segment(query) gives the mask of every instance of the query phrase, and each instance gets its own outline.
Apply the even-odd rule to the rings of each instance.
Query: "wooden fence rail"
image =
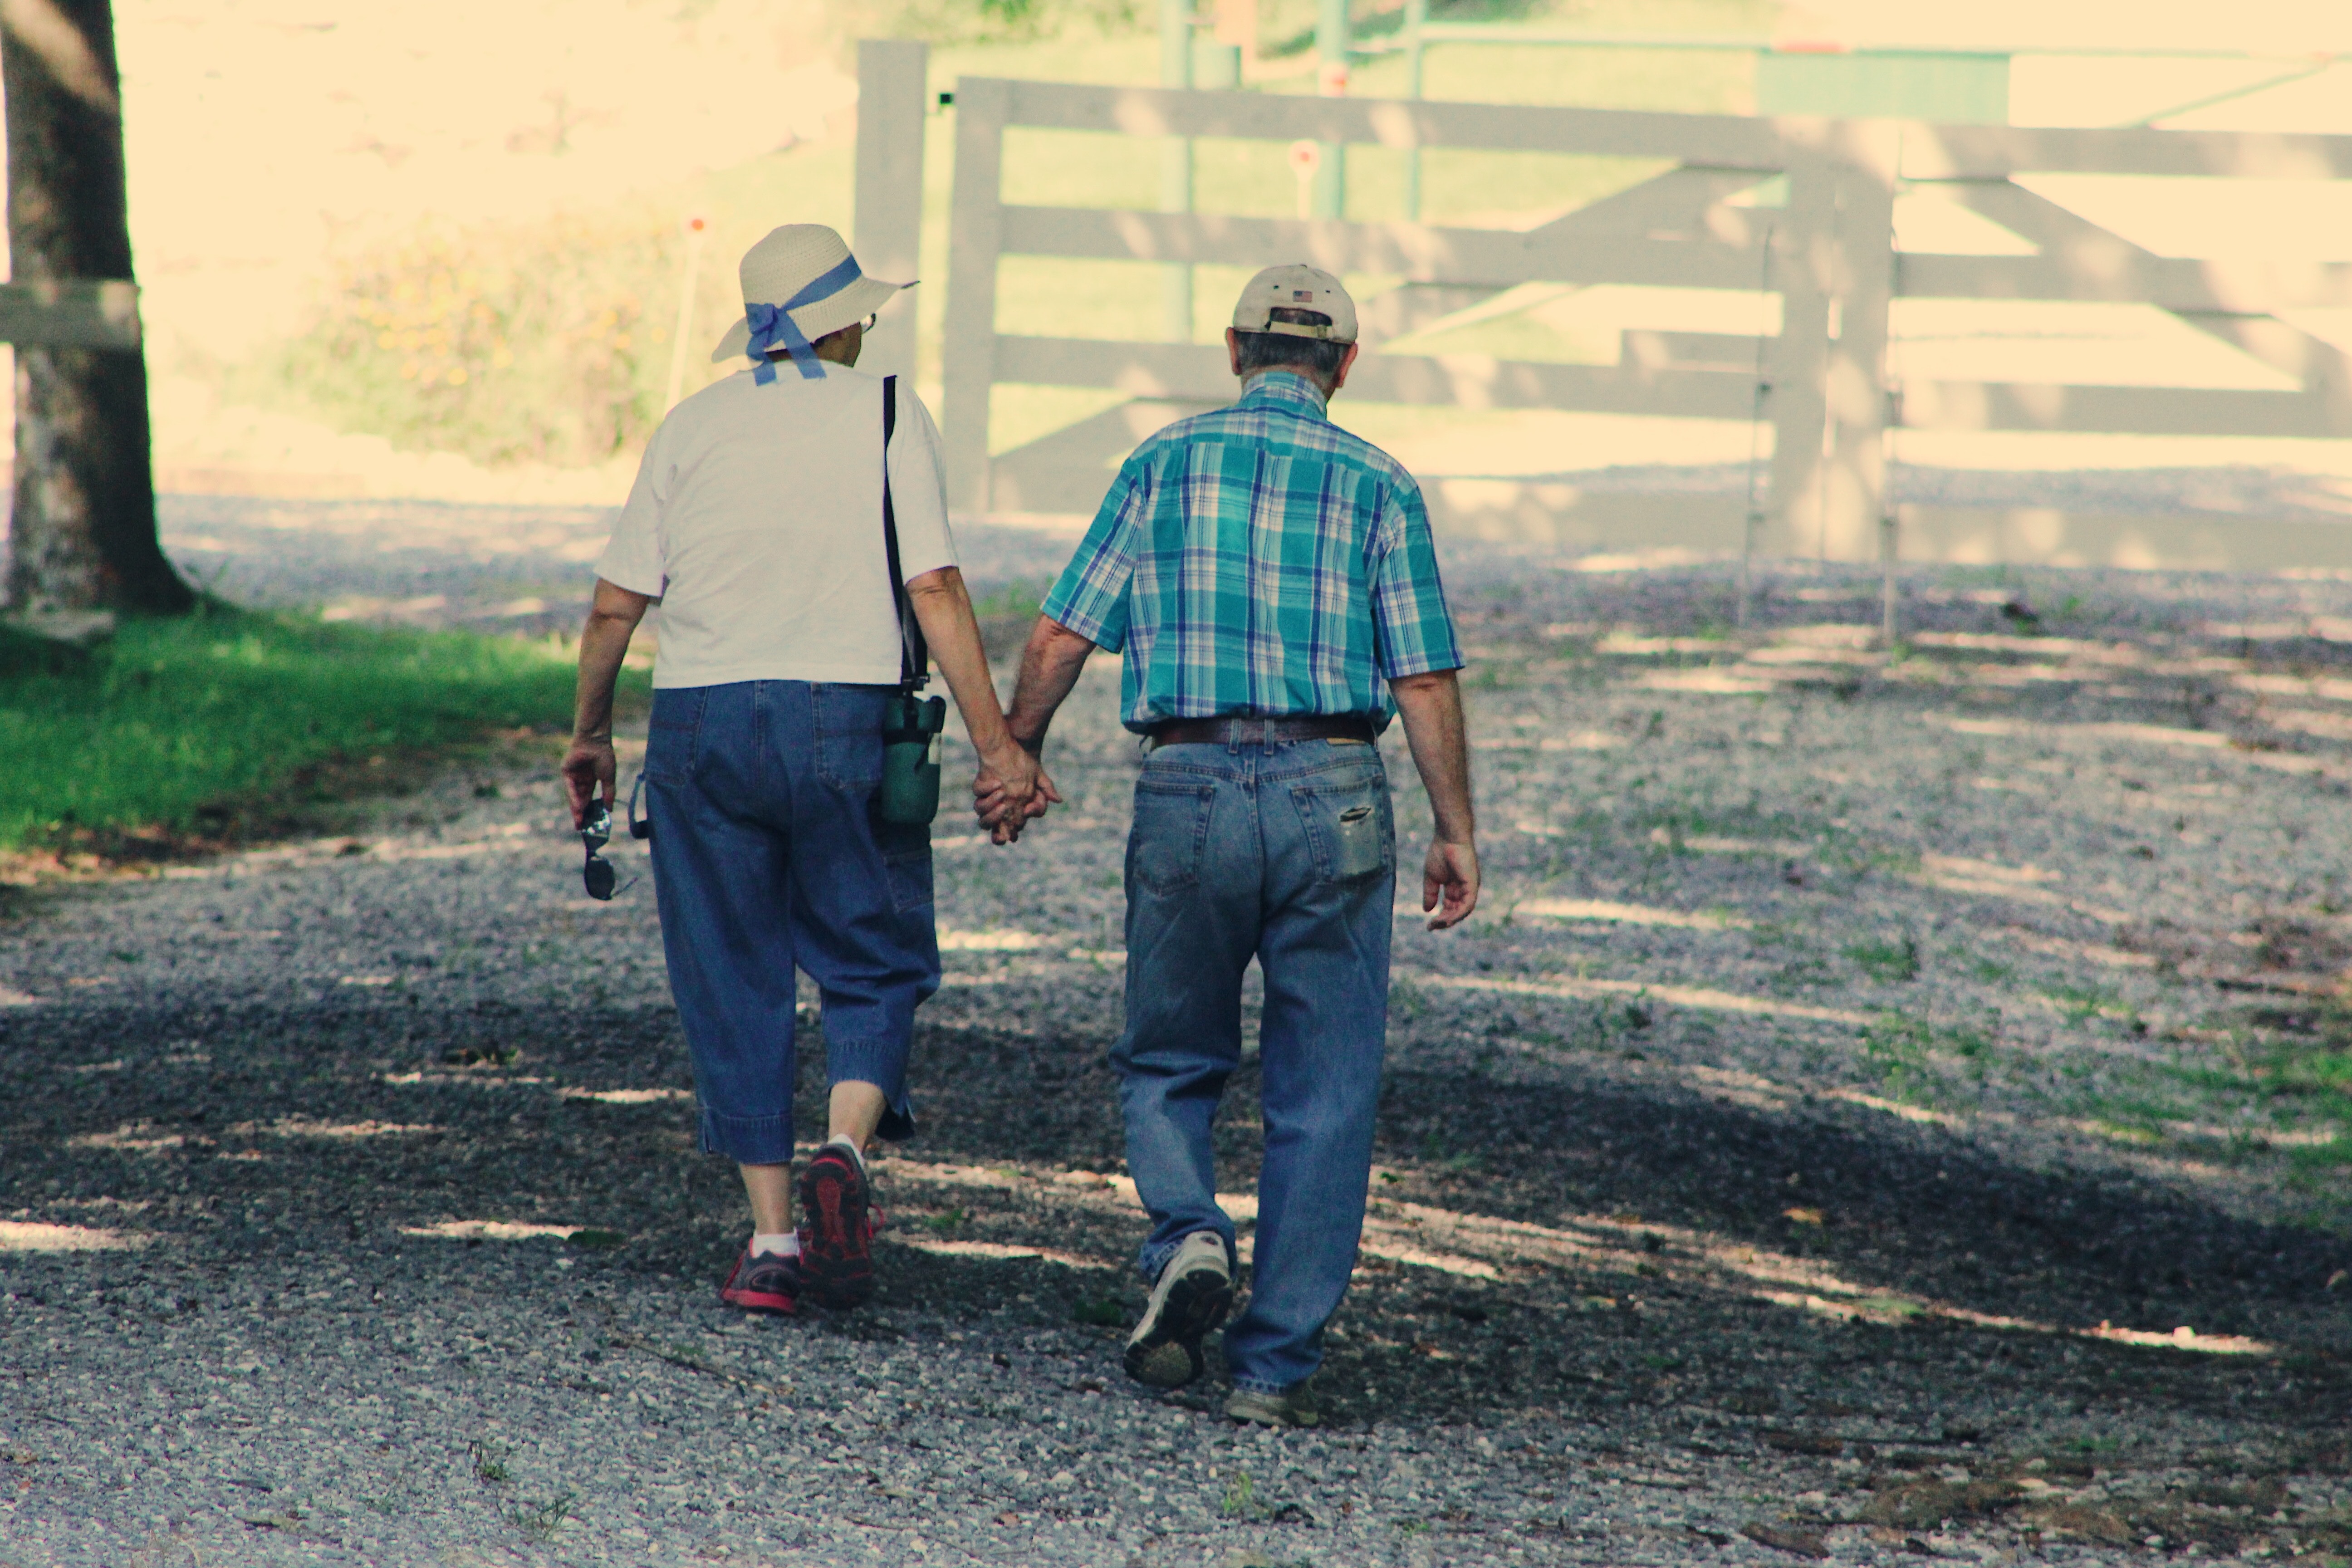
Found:
[[[138,308],[139,289],[133,282],[113,280],[33,281],[0,284],[0,341],[20,346],[72,347],[131,350],[141,346],[142,329]]]
[[[1885,458],[1888,428],[2352,437],[2352,358],[2274,313],[2352,306],[2352,261],[2180,258],[2156,254],[2014,182],[2035,174],[2090,174],[2334,181],[2352,178],[2352,137],[1938,126],[1909,121],[1748,118],[1114,88],[967,78],[959,83],[943,406],[951,503],[964,510],[1086,511],[1100,498],[1107,454],[1178,413],[1231,398],[1221,346],[1015,335],[997,331],[998,262],[1005,254],[1255,267],[1287,260],[1400,277],[1412,287],[1366,302],[1368,352],[1349,387],[1367,401],[1478,408],[1548,408],[1769,423],[1773,450],[1758,504],[1717,495],[1594,496],[1566,481],[1469,481],[1432,487],[1433,510],[1456,524],[1597,544],[1668,543],[1838,560],[2011,555],[2137,564],[2232,564],[2210,527],[2119,527],[2105,520],[1890,515]],[[1005,131],[1018,125],[1130,134],[1549,152],[1672,160],[1659,175],[1529,231],[1012,205],[1002,198]],[[2152,304],[2294,382],[2295,391],[1889,377],[1888,323],[1895,300],[1933,299]],[[1378,344],[1525,283],[1745,290],[1778,303],[1778,325],[1759,341],[1724,333],[1625,331],[1614,366],[1381,352]],[[991,390],[1001,382],[1117,389],[1139,401],[992,460],[987,446]],[[1893,223],[1898,193],[1927,187],[2032,243],[2030,256],[1898,251]],[[2307,531],[2294,548],[2352,565],[2352,525],[2337,545]],[[1761,205],[1758,187],[1784,180],[1782,205]],[[2276,545],[2249,546],[2267,564]]]

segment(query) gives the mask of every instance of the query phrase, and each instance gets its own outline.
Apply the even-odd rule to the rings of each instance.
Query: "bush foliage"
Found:
[[[682,244],[673,223],[635,210],[588,216],[567,213],[528,224],[436,225],[400,238],[362,247],[340,259],[318,321],[283,349],[275,374],[341,426],[385,436],[400,447],[458,452],[483,463],[593,464],[641,444],[661,417],[659,378],[667,368],[667,321],[658,344],[649,342],[648,304],[676,289]]]
[[[871,6],[875,29],[890,36],[919,38],[938,45],[1021,43],[1092,34],[1114,37],[1157,26],[1158,10],[1134,0],[898,0],[893,4]]]

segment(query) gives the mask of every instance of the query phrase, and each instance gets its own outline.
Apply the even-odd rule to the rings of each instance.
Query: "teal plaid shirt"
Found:
[[[1422,495],[1412,475],[1381,450],[1329,423],[1320,392],[1301,375],[1272,372],[1257,377],[1235,406],[1175,422],[1143,443],[1122,466],[1090,529],[1043,605],[1044,615],[1104,648],[1124,652],[1121,707],[1124,725],[1139,732],[1167,720],[1233,715],[1363,714],[1383,727],[1394,711],[1383,680],[1462,667]]]

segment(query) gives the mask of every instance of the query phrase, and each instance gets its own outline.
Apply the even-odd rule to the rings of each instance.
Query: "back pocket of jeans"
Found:
[[[882,774],[881,721],[888,692],[882,688],[814,684],[810,689],[814,746],[818,775],[828,786],[854,793],[871,789],[879,784]]]
[[[1331,792],[1301,789],[1297,797],[1314,843],[1319,866],[1326,877],[1336,881],[1351,881],[1379,874],[1389,868],[1392,833],[1384,784],[1376,779],[1360,787]]]
[[[1128,854],[1128,872],[1132,883],[1156,892],[1174,892],[1196,885],[1200,881],[1214,795],[1214,785],[1209,783],[1146,778],[1138,782]]]
[[[692,774],[698,758],[700,732],[709,696],[708,688],[663,689],[656,690],[642,773],[646,778],[657,782],[683,782]]]

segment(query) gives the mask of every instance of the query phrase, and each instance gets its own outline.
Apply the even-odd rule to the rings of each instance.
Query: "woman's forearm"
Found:
[[[947,567],[924,574],[907,584],[909,600],[933,660],[954,699],[974,749],[983,757],[1000,754],[1011,742],[968,592],[958,568]]]
[[[651,599],[600,579],[582,633],[573,733],[575,738],[610,739],[615,685],[627,648]]]

